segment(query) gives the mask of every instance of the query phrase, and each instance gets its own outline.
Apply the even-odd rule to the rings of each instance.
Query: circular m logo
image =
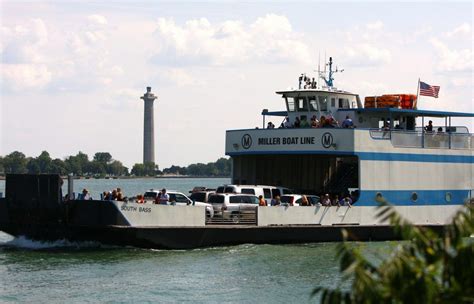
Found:
[[[324,148],[328,148],[332,146],[333,142],[333,137],[331,133],[326,132],[326,133],[323,134],[321,140],[322,145]]]
[[[243,148],[245,149],[249,149],[252,145],[252,139],[250,135],[248,134],[244,134],[246,135],[243,135],[241,142]]]

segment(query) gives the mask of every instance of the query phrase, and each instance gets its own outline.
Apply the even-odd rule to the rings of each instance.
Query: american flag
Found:
[[[424,96],[428,96],[436,98],[438,98],[439,90],[440,90],[440,86],[432,86],[424,82],[421,82],[421,80],[419,86],[419,91],[420,95]]]

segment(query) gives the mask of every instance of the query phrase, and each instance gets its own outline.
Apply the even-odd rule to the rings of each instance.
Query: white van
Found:
[[[261,194],[264,197],[268,205],[270,205],[272,198],[277,197],[275,196],[280,196],[294,193],[290,189],[283,187],[270,186],[262,185],[236,185],[230,184],[232,185],[224,185],[217,188],[216,193],[226,193],[247,194],[256,195],[258,198]]]

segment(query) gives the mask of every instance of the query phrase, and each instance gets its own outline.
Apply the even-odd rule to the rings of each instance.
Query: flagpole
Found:
[[[420,78],[418,78],[417,94],[417,97],[414,103],[413,108],[416,109],[417,109],[417,104],[419,97],[420,82]]]

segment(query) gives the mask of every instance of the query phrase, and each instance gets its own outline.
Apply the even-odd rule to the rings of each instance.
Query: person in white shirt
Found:
[[[161,195],[159,199],[160,200],[160,204],[167,205],[169,201],[169,194],[166,193],[166,189],[164,187],[161,192]]]

